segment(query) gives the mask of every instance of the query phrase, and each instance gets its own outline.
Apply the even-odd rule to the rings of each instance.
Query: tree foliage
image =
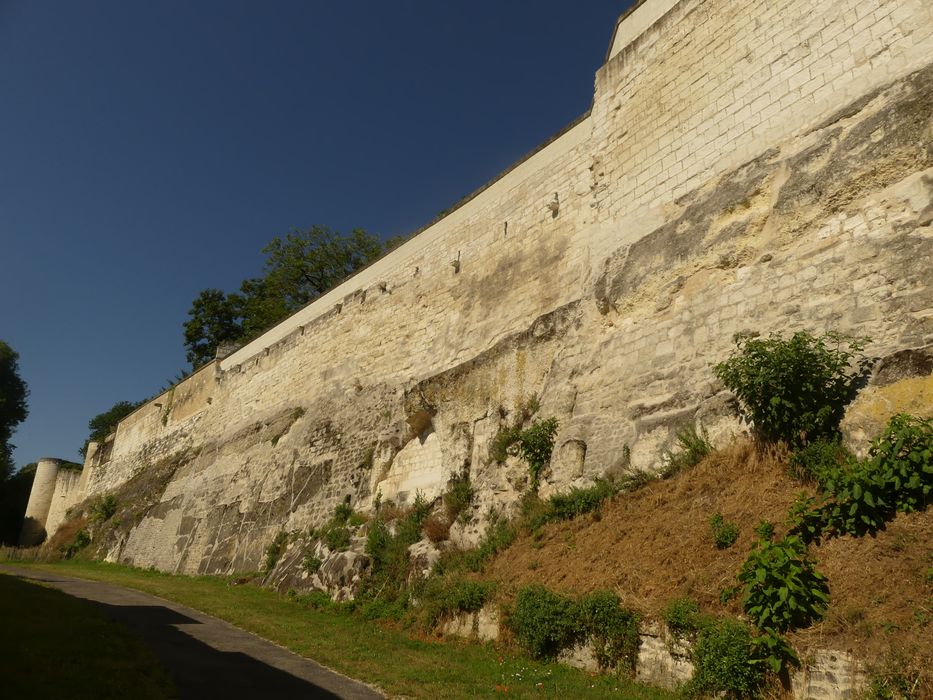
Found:
[[[119,401],[106,411],[95,416],[89,421],[88,426],[90,433],[88,438],[78,452],[85,457],[89,442],[103,442],[116,428],[120,421],[135,410],[142,402]]]
[[[28,412],[26,400],[28,393],[26,384],[19,375],[18,355],[6,342],[0,341],[0,482],[5,481],[13,471],[12,446],[9,441],[17,425],[27,418]]]
[[[219,346],[228,343],[241,344],[255,337],[328,291],[396,245],[398,239],[392,239],[386,244],[361,229],[354,229],[348,234],[342,234],[323,226],[314,225],[308,231],[294,231],[283,237],[275,237],[261,250],[266,256],[263,276],[244,280],[238,291],[229,294],[217,289],[204,289],[194,301],[188,313],[189,319],[184,325],[184,335],[188,361],[195,367],[211,360]]]

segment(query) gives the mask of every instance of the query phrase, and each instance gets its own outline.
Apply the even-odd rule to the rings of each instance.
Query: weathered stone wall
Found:
[[[536,395],[540,414],[560,419],[554,460],[544,482],[545,492],[621,469],[652,469],[679,426],[698,420],[717,438],[737,428],[734,405],[713,379],[711,366],[728,354],[735,331],[835,330],[872,337],[869,351],[878,356],[933,343],[933,291],[928,270],[933,251],[933,6],[922,0],[743,2],[732,0],[648,0],[620,24],[607,63],[597,72],[592,110],[558,137],[398,249],[239,351],[208,366],[123,420],[114,439],[88,457],[82,495],[124,490],[150,497],[111,549],[112,558],[187,573],[256,569],[275,532],[321,523],[346,496],[365,509],[377,492],[400,501],[439,494],[452,474],[468,471],[480,492],[474,515],[510,505],[528,481],[521,465],[490,463],[488,441]]]

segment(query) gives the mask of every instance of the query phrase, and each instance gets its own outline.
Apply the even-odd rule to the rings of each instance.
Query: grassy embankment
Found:
[[[409,634],[388,624],[366,621],[357,616],[332,610],[318,610],[297,600],[251,584],[234,586],[225,578],[178,576],[83,560],[71,560],[53,564],[18,564],[137,589],[192,607],[227,621],[354,678],[377,685],[390,696],[445,698],[493,697],[502,694],[517,697],[629,698],[668,699],[678,695],[609,676],[594,676],[561,665],[542,663],[485,645],[456,642],[443,643],[412,638]],[[66,653],[54,636],[48,636],[48,657]],[[28,628],[31,611],[18,604],[24,619],[21,625]],[[77,677],[88,673],[79,667],[70,669]]]

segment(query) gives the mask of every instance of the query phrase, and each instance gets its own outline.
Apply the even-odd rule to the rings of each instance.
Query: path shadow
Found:
[[[201,700],[214,697],[229,700],[241,698],[294,698],[335,699],[339,696],[310,682],[267,664],[247,654],[237,651],[222,651],[202,642],[176,625],[201,625],[200,621],[165,607],[154,605],[114,605],[85,599],[87,603],[134,633],[155,655],[165,667],[178,689],[179,697]]]

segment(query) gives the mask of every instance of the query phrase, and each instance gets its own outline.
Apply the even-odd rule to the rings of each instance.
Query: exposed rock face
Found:
[[[871,440],[881,433],[890,418],[897,413],[907,413],[924,418],[933,417],[933,346],[902,350],[880,359],[876,364],[869,384],[848,408],[841,425],[846,446],[860,457],[866,456]]]
[[[597,73],[592,110],[569,129],[424,232],[261,337],[207,366],[121,422],[115,438],[90,455],[81,482],[55,501],[60,510],[83,498],[113,491],[135,508],[101,549],[116,560],[190,574],[258,571],[277,532],[302,532],[329,519],[339,503],[367,511],[378,497],[403,504],[440,495],[453,475],[469,474],[476,494],[467,523],[452,528],[454,542],[475,544],[489,518],[513,510],[528,481],[527,467],[513,457],[500,464],[490,458],[489,446],[502,427],[551,415],[559,420],[554,457],[543,475],[543,495],[628,470],[654,470],[684,424],[701,423],[717,443],[744,429],[734,401],[713,376],[712,366],[727,356],[738,331],[833,330],[870,338],[870,356],[890,358],[850,412],[846,429],[852,444],[863,444],[890,410],[928,405],[928,349],[933,340],[933,66],[933,6],[921,0],[867,0],[853,8],[838,0],[743,3],[732,0],[648,1],[621,24],[611,57]],[[366,569],[360,556],[326,554],[317,573],[302,572],[304,554],[286,552],[275,586],[298,587],[317,576],[322,587],[346,596]],[[533,395],[540,406],[534,416],[524,416]],[[779,10],[782,32],[772,30]]]

